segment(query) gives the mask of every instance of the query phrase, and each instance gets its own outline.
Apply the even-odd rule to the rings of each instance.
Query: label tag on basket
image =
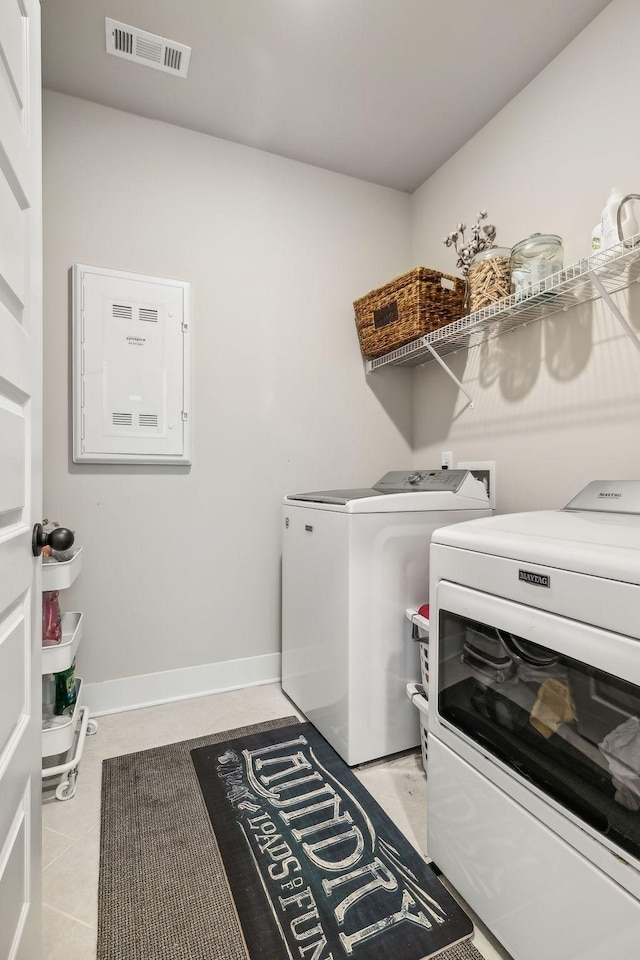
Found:
[[[373,311],[374,327],[376,328],[380,328],[398,320],[398,309],[397,302],[394,301],[378,309]]]
[[[449,290],[455,290],[455,285],[454,281],[449,279],[450,278],[442,277],[440,279],[441,288]]]

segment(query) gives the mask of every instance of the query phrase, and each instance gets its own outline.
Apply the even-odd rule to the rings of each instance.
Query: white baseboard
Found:
[[[92,716],[97,716],[131,710],[149,706],[208,695],[241,688],[281,681],[281,657],[279,653],[201,665],[95,683],[83,682],[82,702],[87,705]]]

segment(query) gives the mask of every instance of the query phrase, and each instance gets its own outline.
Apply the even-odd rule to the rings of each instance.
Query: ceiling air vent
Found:
[[[187,76],[191,51],[189,47],[109,18],[105,18],[106,40],[106,51],[113,55],[184,78]]]

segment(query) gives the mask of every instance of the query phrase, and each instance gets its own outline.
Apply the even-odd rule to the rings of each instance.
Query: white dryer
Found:
[[[515,960],[603,960],[640,956],[640,481],[593,481],[563,509],[506,515],[447,527],[433,533],[431,551],[428,748],[429,766],[427,836],[429,855]]]
[[[370,489],[324,491],[290,495],[283,500],[282,656],[282,687],[290,698],[348,764],[352,766],[417,746],[421,742],[418,715],[406,696],[406,683],[419,680],[419,658],[416,646],[407,637],[405,613],[408,606],[419,606],[428,600],[430,538],[433,530],[444,525],[491,515],[486,487],[468,470],[437,470],[389,472]]]

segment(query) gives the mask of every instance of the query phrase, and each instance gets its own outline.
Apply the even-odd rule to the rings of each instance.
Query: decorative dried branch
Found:
[[[478,214],[477,221],[471,228],[471,238],[465,243],[465,232],[467,228],[464,223],[459,223],[454,231],[444,238],[443,242],[448,247],[453,246],[458,256],[456,266],[461,270],[462,276],[466,279],[471,261],[478,252],[495,246],[496,228],[490,224],[481,225],[481,221],[487,218],[487,211],[481,210]]]

